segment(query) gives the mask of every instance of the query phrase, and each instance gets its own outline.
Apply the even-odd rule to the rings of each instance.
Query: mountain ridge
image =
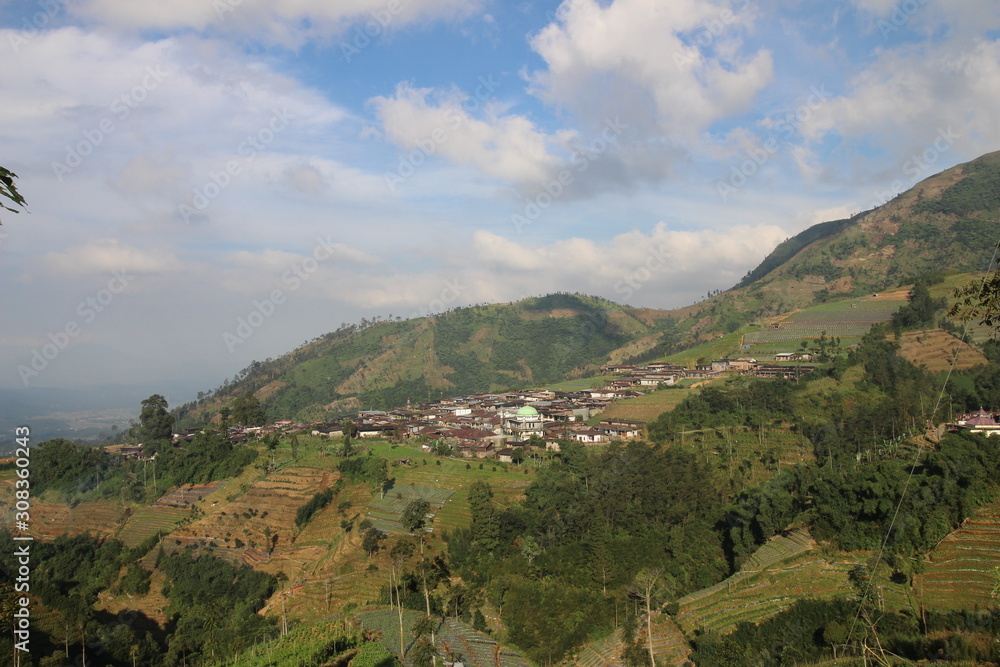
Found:
[[[962,272],[985,270],[995,238],[995,209],[1000,207],[1000,150],[930,176],[880,206],[845,219],[821,222],[782,242],[733,288],[700,302],[674,309],[638,308],[583,294],[558,293],[509,303],[466,306],[423,317],[366,320],[319,337],[279,358],[253,362],[235,378],[178,410],[188,424],[206,421],[226,402],[247,391],[255,393],[269,411],[287,417],[318,419],[335,417],[365,408],[387,408],[447,393],[454,395],[501,390],[594,375],[603,363],[653,359],[736,331],[748,322],[780,315],[815,303],[858,296],[899,286],[922,274],[935,271]]]

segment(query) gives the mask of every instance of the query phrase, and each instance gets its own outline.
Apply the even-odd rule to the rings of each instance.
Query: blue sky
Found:
[[[0,331],[0,387],[71,386],[117,382],[186,381],[194,390],[210,388],[256,359],[279,356],[302,342],[363,317],[420,315],[466,304],[512,300],[555,291],[584,292],[639,306],[677,307],[734,284],[779,242],[811,225],[872,207],[933,173],[1000,148],[1000,17],[995,0],[848,0],[824,3],[762,0],[579,0],[508,3],[495,0],[305,0],[277,5],[261,0],[20,0],[0,2],[0,163],[16,172],[31,213],[2,215],[3,327]]]

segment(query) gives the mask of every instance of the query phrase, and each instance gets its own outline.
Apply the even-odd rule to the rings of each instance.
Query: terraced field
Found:
[[[934,330],[907,332],[901,335],[899,355],[918,366],[924,366],[930,371],[947,371],[954,364],[955,370],[964,370],[988,362],[985,356],[974,348],[956,338],[942,329],[932,329]]]
[[[820,305],[791,314],[778,322],[776,327],[772,326],[744,335],[743,344],[758,345],[778,343],[797,343],[804,339],[819,338],[824,331],[828,337],[840,337],[843,345],[850,344],[868,332],[873,324],[889,320],[894,312],[906,301],[906,292],[902,291],[875,297],[864,297]]]
[[[225,485],[225,481],[219,481],[206,484],[191,484],[183,485],[160,498],[152,505],[163,507],[176,507],[187,508],[192,504],[203,499]]]
[[[400,524],[403,511],[410,502],[417,500],[427,500],[431,505],[429,521],[433,521],[434,515],[441,511],[454,492],[448,489],[431,487],[404,485],[397,484],[393,486],[383,498],[375,498],[369,503],[366,516],[376,527],[388,533],[408,534]],[[428,532],[434,532],[434,527],[432,523],[428,528]]]
[[[462,622],[448,617],[441,623],[436,632],[437,648],[441,656],[459,660],[469,667],[529,667],[528,661],[511,647],[501,645],[489,636],[479,632]],[[382,632],[382,644],[398,656],[400,643],[398,615],[396,611],[382,608],[363,611],[358,615],[365,630],[377,630]],[[408,653],[415,640],[411,630],[415,622],[423,616],[418,612],[404,609],[404,646]],[[408,654],[402,663],[407,666],[411,665]]]
[[[725,581],[682,598],[677,622],[688,636],[700,629],[726,633],[732,631],[738,622],[760,622],[787,609],[798,600],[808,598],[830,598],[854,595],[854,589],[848,578],[848,573],[862,560],[861,556],[839,558],[835,561],[827,560],[813,549],[814,543],[805,531],[795,531],[786,536],[775,537],[757,551],[740,571]]]
[[[692,651],[690,645],[679,628],[667,615],[654,612],[654,619],[652,624],[653,636],[653,652],[658,664],[667,665],[688,665],[687,659]],[[584,645],[570,659],[567,664],[577,667],[624,667],[623,653],[625,649],[620,629],[607,637]],[[644,621],[640,627],[638,639],[645,647],[647,635]]]
[[[928,555],[926,571],[916,578],[915,586],[917,594],[927,609],[941,611],[995,607],[997,601],[990,596],[995,580],[994,569],[1000,567],[1000,502],[995,502],[972,515],[961,527],[946,538]]]
[[[124,518],[124,508],[116,503],[105,501],[79,503],[74,506],[38,502],[33,504],[31,510],[31,529],[35,538],[50,541],[63,534],[75,535],[90,532],[96,535],[112,536]]]
[[[221,499],[204,510],[210,512],[199,520],[175,530],[162,543],[167,554],[187,549],[197,554],[210,553],[235,563],[242,563],[267,570],[277,552],[286,552],[290,546],[293,536],[294,518],[298,508],[329,483],[332,474],[321,469],[301,467],[282,470],[267,477],[245,482],[245,489],[233,493],[229,500]],[[222,486],[222,482],[201,488],[180,490],[157,502],[159,506],[173,507],[190,500],[189,494],[195,493],[204,498]],[[159,549],[154,549],[142,562],[151,568]]]
[[[129,547],[137,546],[150,537],[159,533],[167,534],[171,532],[181,520],[190,515],[189,511],[180,507],[154,505],[138,508],[129,518],[126,524],[116,537],[121,540]]]

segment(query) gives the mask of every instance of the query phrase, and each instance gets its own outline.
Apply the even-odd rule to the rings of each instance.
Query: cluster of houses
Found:
[[[559,442],[567,439],[589,444],[606,443],[612,440],[643,437],[645,424],[639,420],[605,419],[591,426],[586,423],[606,409],[614,401],[641,395],[635,391],[617,391],[611,397],[603,390],[564,392],[537,390],[495,394],[477,394],[388,411],[363,411],[351,420],[357,438],[378,437],[422,441],[425,451],[432,451],[438,443],[445,443],[454,453],[469,458],[493,458],[512,463],[521,451],[543,447],[558,450]],[[342,424],[312,425],[310,432],[315,435],[337,437],[343,434]]]
[[[569,392],[538,390],[478,394],[440,400],[388,411],[374,410],[360,412],[349,420],[355,437],[420,441],[427,452],[442,442],[455,453],[468,458],[493,458],[511,463],[526,450],[543,447],[558,450],[560,441],[570,440],[590,445],[644,437],[645,423],[640,420],[608,418],[589,424],[615,401],[630,399],[659,388],[673,386],[683,379],[710,380],[724,375],[743,374],[757,377],[795,379],[813,367],[757,363],[756,359],[721,359],[692,369],[666,362],[655,362],[642,365],[620,364],[603,366],[601,372],[616,376],[602,388]],[[272,434],[283,435],[302,433],[333,438],[343,437],[344,421],[299,423],[284,419],[269,425],[252,427],[230,426],[230,438],[235,443],[256,439]],[[118,445],[115,451],[127,457],[142,458],[142,447]],[[173,442],[192,441],[198,431],[194,429],[175,433]]]

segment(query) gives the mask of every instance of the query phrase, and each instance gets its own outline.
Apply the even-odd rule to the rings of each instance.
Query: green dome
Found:
[[[518,410],[516,414],[518,416],[539,416],[537,410],[529,405],[525,405]]]

